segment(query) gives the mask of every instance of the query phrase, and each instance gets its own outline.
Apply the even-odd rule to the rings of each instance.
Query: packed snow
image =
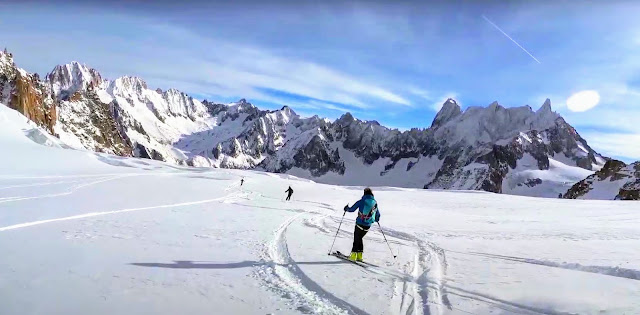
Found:
[[[355,216],[348,213],[341,224],[344,204],[353,204],[361,195],[362,187],[326,185],[288,175],[251,171],[180,167],[149,160],[121,157],[70,149],[26,121],[16,112],[0,105],[0,208],[0,301],[3,314],[445,314],[640,314],[640,214],[635,203],[627,202],[543,199],[466,191],[443,191],[385,187],[372,187],[381,210],[381,226],[390,244],[391,252],[377,225],[365,236],[365,260],[377,266],[363,267],[326,255],[337,232],[336,250],[350,252]],[[284,191],[290,185],[295,190],[292,201],[284,202]]]

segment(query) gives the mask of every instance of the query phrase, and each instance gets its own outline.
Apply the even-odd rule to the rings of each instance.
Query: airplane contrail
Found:
[[[541,64],[541,62],[534,56],[522,46],[512,38],[505,32],[503,30],[490,20],[484,15],[482,15],[483,18],[494,27],[498,30],[510,40],[520,48],[526,53],[533,59],[538,63]]]

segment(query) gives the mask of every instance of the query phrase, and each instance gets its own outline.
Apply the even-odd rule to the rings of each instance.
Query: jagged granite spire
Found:
[[[51,87],[54,93],[58,96],[65,94],[63,98],[71,95],[75,92],[98,87],[103,81],[101,76],[98,71],[76,61],[71,62],[71,63],[63,65],[57,65],[50,73],[46,75],[46,80]]]
[[[432,128],[436,128],[441,126],[452,119],[460,115],[462,112],[460,107],[454,99],[449,98],[445,102],[440,110],[434,119],[431,126]]]

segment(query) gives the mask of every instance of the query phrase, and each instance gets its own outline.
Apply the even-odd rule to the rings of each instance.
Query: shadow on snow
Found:
[[[180,269],[230,269],[256,267],[271,264],[263,261],[246,261],[226,263],[195,262],[193,261],[174,261],[174,263],[130,263],[130,265],[145,267]],[[312,261],[308,262],[295,262],[295,264],[302,265],[330,265],[343,264],[348,263],[343,261]],[[283,266],[288,266],[288,264],[283,264]]]

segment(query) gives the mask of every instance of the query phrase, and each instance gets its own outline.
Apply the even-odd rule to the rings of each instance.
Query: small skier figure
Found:
[[[241,186],[242,186],[244,182],[244,178],[242,178],[241,181]]]
[[[355,227],[353,245],[349,259],[353,261],[363,261],[363,238],[367,233],[373,223],[378,222],[380,218],[380,214],[377,203],[370,188],[365,188],[363,197],[351,207],[348,205],[344,207],[344,212],[353,212],[358,210],[358,215]]]
[[[293,190],[290,185],[289,187],[285,192],[289,193],[288,194],[286,200],[289,201],[293,193]]]

